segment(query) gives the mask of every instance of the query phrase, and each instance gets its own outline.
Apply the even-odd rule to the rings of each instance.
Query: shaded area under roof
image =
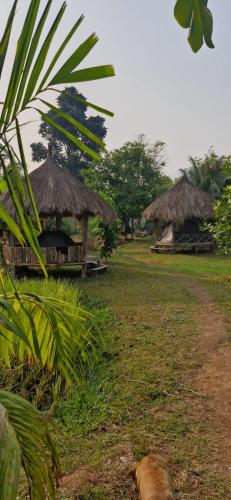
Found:
[[[68,217],[99,216],[108,222],[115,219],[115,214],[111,206],[99,195],[89,188],[85,186],[66,170],[58,166],[54,159],[50,156],[42,165],[29,174],[30,180],[40,217],[51,217],[55,216]],[[8,213],[14,216],[14,208],[12,203],[10,194],[8,192],[1,201]],[[31,208],[28,205],[28,210]]]
[[[208,193],[199,188],[192,185],[185,176],[175,185],[175,186],[165,193],[157,198],[147,207],[143,213],[143,217],[149,220],[162,220],[176,224],[182,224],[187,220],[195,219],[204,220],[210,220],[214,218],[213,201],[213,197]]]

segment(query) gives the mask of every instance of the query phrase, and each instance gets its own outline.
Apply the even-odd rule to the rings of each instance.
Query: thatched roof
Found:
[[[86,216],[99,216],[108,221],[115,219],[115,213],[109,204],[100,196],[91,189],[85,186],[74,177],[67,171],[59,167],[53,158],[50,155],[47,160],[39,167],[30,173],[30,179],[38,210],[40,217],[46,217],[61,216],[66,217],[71,216],[79,218]],[[4,197],[3,204],[5,209],[12,215],[14,214],[13,205],[9,193]]]
[[[185,176],[175,185],[175,186],[152,202],[145,210],[142,216],[148,220],[163,220],[167,222],[171,222],[177,224],[183,224],[185,220],[197,219],[202,220],[210,220],[214,218],[213,203],[213,199],[211,195],[197,187],[192,185]]]

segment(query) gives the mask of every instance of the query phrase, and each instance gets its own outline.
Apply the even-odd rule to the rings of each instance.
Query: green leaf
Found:
[[[175,3],[174,14],[176,19],[182,28],[190,28],[194,4],[194,0],[177,0],[176,5]]]
[[[9,84],[7,92],[6,97],[5,103],[2,111],[0,123],[0,129],[4,122],[5,128],[6,128],[10,120],[13,110],[13,106],[18,90],[19,83],[21,79],[25,62],[30,44],[33,31],[36,22],[38,10],[40,5],[40,0],[31,0],[31,2],[27,14],[20,36],[18,40],[16,53],[14,61]]]
[[[214,45],[212,41],[213,25],[213,20],[211,12],[207,7],[208,1],[206,0],[177,0],[175,5],[174,14],[176,19],[180,25],[184,28],[189,28],[189,35],[188,40],[193,51],[196,52],[202,47],[204,41],[209,48],[214,48]]]
[[[202,13],[197,3],[195,3],[191,23],[190,30],[188,38],[189,43],[192,49],[195,53],[200,50],[201,46],[202,48],[204,38],[203,37],[203,30]]]
[[[22,182],[17,173],[17,167],[12,151],[8,148],[11,165],[11,168],[13,168],[14,174],[18,181],[14,187],[3,159],[4,158],[0,158],[6,180],[13,203],[24,233],[26,239],[33,251],[43,271],[45,276],[48,276],[44,265],[44,257],[41,250],[37,240],[37,235],[35,232],[29,216],[27,213],[27,209],[24,197],[22,193]]]
[[[25,156],[22,142],[19,124],[18,120],[16,118],[16,126],[18,143],[20,154],[22,167],[23,167],[24,176],[28,194],[31,205],[35,219],[37,223],[37,226],[40,233],[42,230],[41,224],[39,216],[37,209],[35,200],[31,186]]]
[[[51,43],[56,32],[60,22],[62,18],[66,8],[66,2],[64,2],[61,7],[54,21],[44,42],[38,56],[33,68],[27,87],[24,98],[22,107],[24,108],[30,100],[44,65]]]
[[[204,10],[203,8],[202,11],[202,19],[204,30],[204,38],[206,43],[209,48],[213,49],[214,47],[213,40],[212,42],[213,26],[213,18],[211,12],[207,7],[207,2],[205,2]]]
[[[88,37],[76,50],[69,58],[53,78],[52,81],[57,80],[71,74],[71,73],[83,60],[90,52],[94,46],[95,46],[98,41],[98,38],[94,32],[93,34]],[[49,83],[48,86],[50,85]]]
[[[92,67],[76,71],[69,74],[65,74],[63,73],[59,75],[59,78],[54,77],[49,85],[63,84],[90,81],[110,77],[115,76],[115,72],[113,66],[109,65],[104,65],[102,66]]]
[[[114,116],[114,113],[106,109],[94,104],[83,98],[78,97],[80,96],[75,96],[67,92],[56,89],[51,87],[50,90],[57,92],[60,94],[65,95],[83,104],[88,107],[90,107],[98,112],[109,116],[112,117]]]
[[[8,414],[6,408],[0,404],[0,486],[1,484],[0,493],[0,500],[15,500],[17,496],[17,491],[18,487],[21,464],[20,448],[16,436],[15,432],[8,419]]]
[[[0,192],[2,193],[6,193],[8,189],[7,185],[5,181],[1,176],[0,178]]]
[[[18,241],[22,244],[26,243],[25,242],[25,238],[24,240],[21,230],[14,220],[13,219],[5,210],[0,203],[0,219],[2,219],[4,221],[8,228],[14,235]]]
[[[39,42],[42,32],[45,23],[52,3],[52,0],[48,0],[46,6],[42,15],[39,23],[36,30],[31,43],[29,52],[26,63],[24,68],[22,77],[16,101],[14,112],[14,114],[16,114],[19,108],[24,90],[25,90],[27,78],[32,65],[35,54],[38,47]]]
[[[74,119],[69,115],[63,112],[58,108],[54,106],[46,101],[40,99],[40,101],[50,108],[53,112],[63,118],[71,124],[78,130],[85,135],[91,140],[97,144],[102,148],[105,148],[105,144],[103,140],[102,140],[96,136],[86,127],[79,122]]]
[[[87,154],[95,160],[97,161],[101,158],[100,157],[97,153],[87,146],[81,141],[77,139],[74,135],[67,131],[67,130],[52,119],[46,114],[41,111],[41,110],[37,109],[37,110],[40,114],[43,120],[50,124],[50,125],[58,130],[64,134],[68,139],[85,153]]]
[[[61,474],[60,465],[52,441],[45,423],[40,414],[31,403],[17,396],[6,391],[0,390],[0,407],[5,409],[5,413],[1,410],[6,426],[11,429],[11,434],[7,436],[7,444],[10,451],[15,445],[14,465],[15,477],[16,481],[15,490],[17,487],[17,475],[20,471],[20,465],[22,464],[26,474],[31,497],[39,499],[46,498],[55,499],[55,493],[54,475],[59,478]],[[12,495],[5,496],[0,496],[0,500],[15,500],[16,496],[12,487]],[[3,463],[3,458],[0,453],[0,478],[3,477],[4,471],[2,467]],[[9,480],[12,476],[14,471],[10,472],[8,463],[7,471]],[[1,437],[0,446],[0,450],[2,449],[3,437]],[[5,481],[7,490],[9,483],[6,477]]]
[[[8,19],[4,33],[2,38],[0,42],[0,78],[2,72],[8,48],[11,32],[14,19],[18,0],[15,0]]]
[[[51,63],[48,68],[44,77],[39,87],[38,92],[39,94],[43,89],[43,88],[53,69],[56,63],[59,59],[62,53],[66,47],[68,43],[75,33],[82,22],[84,18],[84,16],[80,16],[80,17],[75,24],[56,53]]]

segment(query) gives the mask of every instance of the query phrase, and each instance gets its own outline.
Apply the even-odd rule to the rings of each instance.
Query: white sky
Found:
[[[195,56],[191,51],[186,40],[187,32],[178,26],[173,17],[174,0],[67,0],[67,9],[58,34],[52,46],[52,53],[80,14],[84,13],[86,17],[70,46],[68,54],[92,32],[96,31],[100,39],[96,47],[88,57],[83,66],[111,63],[116,67],[116,78],[78,85],[80,90],[89,100],[115,111],[115,117],[107,120],[108,133],[107,138],[107,149],[119,147],[126,141],[135,139],[139,133],[144,133],[151,142],[160,139],[167,143],[167,166],[166,173],[174,177],[179,169],[187,166],[188,155],[204,155],[212,144],[218,153],[230,154],[231,88],[231,71],[229,62],[231,3],[226,0],[209,0],[209,5],[213,11],[215,24],[214,34],[215,50],[205,48]],[[29,0],[21,0],[19,4],[15,29],[12,39],[9,62],[11,63],[21,25]],[[24,137],[28,158],[30,161],[30,143],[39,140],[37,133],[39,122],[30,125],[24,132]],[[0,0],[0,30],[2,31],[13,0]],[[54,0],[53,13],[59,8],[62,0]],[[2,89],[6,88],[6,78],[2,83]],[[7,68],[4,75],[9,76]],[[45,0],[40,3],[45,6]]]

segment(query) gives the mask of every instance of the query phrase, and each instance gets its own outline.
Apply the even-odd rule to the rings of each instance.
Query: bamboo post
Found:
[[[83,260],[81,276],[82,278],[86,278],[87,274],[87,259],[86,261],[87,253],[88,233],[88,218],[86,215],[84,218],[83,216],[82,227],[82,260]]]

